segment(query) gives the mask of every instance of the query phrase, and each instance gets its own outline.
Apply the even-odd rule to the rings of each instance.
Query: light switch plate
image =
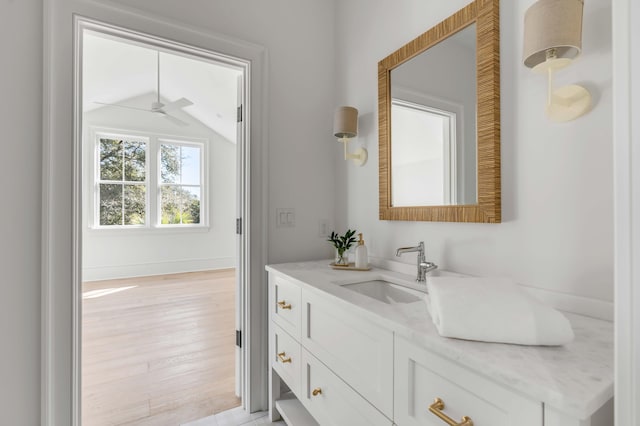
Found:
[[[320,237],[327,238],[329,235],[329,225],[328,220],[324,219],[320,219],[318,223],[318,236]]]
[[[276,208],[276,227],[279,228],[295,227],[295,209],[291,208]]]

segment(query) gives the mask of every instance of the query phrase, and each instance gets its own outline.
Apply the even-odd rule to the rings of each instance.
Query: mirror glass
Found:
[[[391,207],[466,205],[477,204],[477,151],[476,28],[477,23],[473,23],[391,70]]]

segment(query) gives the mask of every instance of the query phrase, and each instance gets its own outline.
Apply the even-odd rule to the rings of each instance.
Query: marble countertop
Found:
[[[575,341],[560,347],[521,346],[515,345],[467,341],[441,337],[433,324],[423,301],[411,303],[390,305],[342,287],[338,284],[364,281],[372,279],[400,280],[411,283],[414,278],[403,274],[374,267],[367,272],[334,270],[328,266],[329,260],[268,265],[267,271],[285,276],[297,282],[306,290],[335,296],[338,303],[356,313],[431,351],[456,362],[461,365],[571,416],[582,419],[588,418],[613,396],[614,370],[614,336],[613,323],[580,315],[565,313],[572,325],[575,333]],[[424,286],[412,283],[412,287],[424,290]]]

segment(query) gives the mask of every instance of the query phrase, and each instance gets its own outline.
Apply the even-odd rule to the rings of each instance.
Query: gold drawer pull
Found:
[[[468,416],[464,416],[459,424],[441,411],[444,410],[445,406],[444,402],[439,398],[435,398],[434,403],[429,406],[429,411],[435,415],[446,423],[450,426],[473,426],[473,421]]]
[[[280,301],[277,303],[281,309],[286,309],[291,310],[291,304],[285,304],[287,303],[283,300],[284,301]]]
[[[316,395],[322,394],[322,392],[321,388],[315,388],[314,390],[313,388],[312,395],[314,396],[318,396]]]
[[[284,352],[280,352],[282,353],[278,353],[278,357],[282,363],[291,363],[291,357],[287,358],[286,357],[286,353]]]

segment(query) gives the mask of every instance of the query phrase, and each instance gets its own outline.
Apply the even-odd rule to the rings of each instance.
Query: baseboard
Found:
[[[232,268],[236,267],[236,259],[232,257],[226,258],[191,259],[156,262],[101,266],[87,267],[82,269],[82,281],[84,282],[113,279],[158,275],[187,272]]]

